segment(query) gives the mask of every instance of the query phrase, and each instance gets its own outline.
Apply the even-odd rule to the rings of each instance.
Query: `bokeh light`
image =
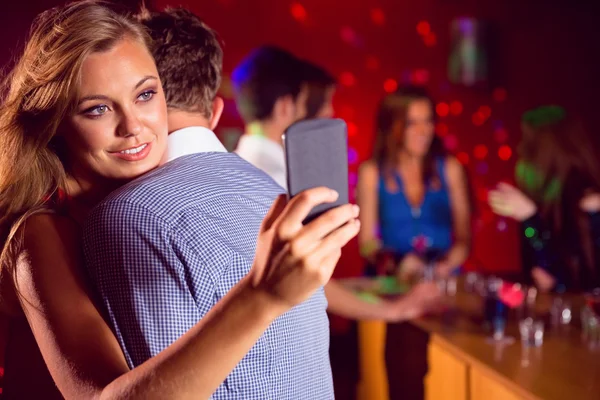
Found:
[[[359,158],[358,157],[358,153],[356,150],[356,149],[350,147],[348,150],[348,163],[351,165],[353,165],[357,163]]]
[[[481,144],[474,146],[474,149],[473,154],[475,158],[481,160],[486,158],[488,153],[488,149],[486,145]]]
[[[512,155],[512,149],[507,145],[502,145],[498,150],[498,155],[501,160],[506,161],[510,159]]]
[[[500,219],[497,223],[497,230],[501,232],[505,232],[507,229],[507,224],[505,220],[504,219]]]
[[[351,137],[353,137],[357,135],[358,133],[358,128],[356,124],[352,122],[348,122],[347,125],[348,136]]]
[[[371,10],[371,20],[377,25],[384,25],[385,21],[385,15],[382,9],[380,8],[375,8]]]
[[[293,18],[300,22],[304,22],[305,21],[307,17],[307,13],[305,8],[302,4],[298,3],[292,3],[291,8],[290,6],[290,11]]]
[[[529,227],[527,228],[526,228],[524,233],[527,238],[531,238],[535,236],[536,232],[535,228]]]
[[[411,75],[411,82],[416,85],[424,85],[428,83],[430,75],[429,71],[426,69],[416,69]]]
[[[459,152],[456,156],[459,162],[464,165],[468,165],[470,159],[469,154],[463,151],[464,152]]]
[[[478,111],[479,112],[475,112],[472,116],[472,121],[473,125],[478,126],[480,126],[484,124],[486,120],[485,116],[480,112]]]
[[[425,36],[424,37],[423,39],[425,44],[427,47],[431,47],[435,46],[437,42],[437,38],[435,34],[436,33],[431,32]]]
[[[346,72],[341,73],[339,79],[340,83],[344,86],[352,86],[355,84],[356,80],[355,75],[350,72],[346,71]]]
[[[436,105],[436,112],[440,117],[444,117],[448,116],[450,109],[450,108],[447,103],[443,102],[441,102]]]
[[[416,29],[418,34],[422,36],[425,36],[431,33],[431,28],[429,22],[425,21],[421,21],[417,23]]]
[[[398,86],[398,84],[396,80],[391,78],[385,80],[383,85],[385,92],[390,93],[391,93],[397,90]]]
[[[455,151],[458,146],[458,139],[455,135],[451,134],[448,134],[447,136],[443,138],[444,144],[445,147],[450,151]]]
[[[475,168],[477,174],[481,175],[485,175],[489,172],[489,168],[487,163],[485,162],[478,162]]]
[[[459,101],[452,101],[450,104],[450,113],[455,116],[457,116],[461,114],[463,110],[463,104]]]
[[[488,106],[482,105],[484,106],[480,106],[478,111],[487,119],[491,116],[491,108]]]
[[[353,187],[356,186],[358,181],[358,177],[357,173],[353,172],[350,172],[348,176],[348,180],[349,186]]]

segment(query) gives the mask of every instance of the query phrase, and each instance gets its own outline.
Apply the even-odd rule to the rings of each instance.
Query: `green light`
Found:
[[[532,238],[535,234],[536,232],[534,228],[530,227],[529,227],[525,229],[525,236],[528,238]]]

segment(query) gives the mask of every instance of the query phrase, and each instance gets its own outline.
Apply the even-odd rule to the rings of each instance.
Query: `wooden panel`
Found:
[[[466,363],[457,358],[433,340],[431,340],[428,351],[429,372],[425,380],[426,396],[426,400],[467,400],[467,391],[468,367]]]
[[[521,397],[496,380],[477,368],[472,367],[470,371],[470,400],[519,400],[523,398]]]
[[[387,376],[384,353],[385,349],[386,323],[382,321],[358,321],[358,330],[359,361],[360,369],[360,381],[358,387],[358,396],[359,400],[389,400]]]

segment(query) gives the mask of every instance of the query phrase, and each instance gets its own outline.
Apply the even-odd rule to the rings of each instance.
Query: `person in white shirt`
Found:
[[[235,152],[242,157],[268,174],[283,188],[287,188],[285,159],[282,140],[282,132],[295,121],[306,118],[325,117],[333,117],[333,108],[332,101],[336,86],[336,80],[322,68],[311,63],[297,58],[285,50],[270,46],[263,46],[251,53],[235,70],[232,77],[236,94],[238,109],[246,123],[246,133],[241,137]]]
[[[236,153],[272,177],[277,183],[286,188],[286,168],[282,137],[285,129],[296,121],[307,118],[333,117],[332,101],[335,88],[335,79],[320,67],[298,58],[287,51],[273,46],[262,46],[250,53],[235,69],[232,75],[236,104],[239,112],[246,125],[246,132],[240,139]],[[363,300],[339,283],[332,280],[325,287],[329,312],[351,319],[378,319],[394,322],[410,319],[419,316],[437,303],[439,296],[437,286],[430,284],[419,284],[407,295],[397,300],[372,303]]]

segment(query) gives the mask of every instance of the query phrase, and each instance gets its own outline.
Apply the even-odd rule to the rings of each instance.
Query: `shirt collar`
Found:
[[[166,157],[167,161],[171,161],[175,159],[186,155],[209,152],[228,152],[216,136],[213,131],[207,128],[199,126],[194,126],[177,130],[169,134],[167,142],[167,152]]]
[[[246,154],[250,159],[252,155],[259,155],[262,157],[267,157],[273,160],[276,160],[276,163],[285,166],[285,154],[282,146],[279,144],[263,136],[254,134],[243,134],[240,138],[236,151],[243,159]]]

